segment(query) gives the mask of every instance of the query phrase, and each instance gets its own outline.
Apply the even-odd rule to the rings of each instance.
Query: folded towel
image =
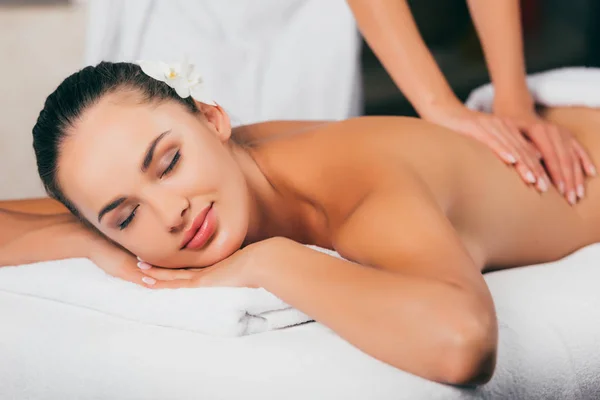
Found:
[[[18,266],[0,268],[0,290],[30,296],[46,299],[94,310],[133,321],[193,331],[216,336],[239,336],[283,328],[311,321],[309,317],[292,308],[264,289],[236,288],[216,288],[170,289],[153,290],[109,276],[87,259],[69,259]]]
[[[527,81],[528,87],[536,104],[548,106],[577,106],[600,107],[600,68],[566,67],[528,76]],[[471,93],[466,102],[466,106],[475,110],[487,112],[492,112],[494,89],[490,83],[476,89]]]

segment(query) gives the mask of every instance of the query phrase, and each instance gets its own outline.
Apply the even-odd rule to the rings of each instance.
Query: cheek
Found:
[[[223,183],[228,181],[233,171],[232,170],[237,165],[221,145],[217,146],[206,146],[203,148],[197,145],[196,148],[200,150],[185,153],[181,169],[174,176],[173,183],[177,182],[178,186],[189,189],[193,195],[202,192],[212,192],[223,186]]]

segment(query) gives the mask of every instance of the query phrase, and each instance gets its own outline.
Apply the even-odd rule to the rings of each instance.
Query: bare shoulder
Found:
[[[402,158],[394,149],[402,149],[401,141],[394,132],[398,133],[398,121],[394,118],[357,118],[344,121],[304,125],[306,124],[271,123],[267,130],[275,129],[280,133],[262,136],[250,150],[256,160],[273,184],[330,212],[329,217],[335,219],[342,218],[367,193],[378,187],[401,166]]]
[[[406,173],[415,174],[442,204],[451,194],[452,184],[460,173],[455,166],[464,165],[467,155],[477,144],[456,134],[418,119],[405,117],[361,117],[343,121],[308,125],[301,132],[287,134],[281,133],[259,144],[252,151],[258,163],[274,184],[291,192],[323,209],[329,219],[328,224],[334,226],[341,222],[368,193],[392,186],[397,187],[403,180],[398,177]],[[272,127],[286,127],[285,124],[273,123]],[[404,187],[409,192],[411,187]]]
[[[280,140],[290,136],[299,134],[303,132],[313,131],[325,125],[331,124],[333,121],[299,121],[291,120],[289,121],[274,121],[264,122],[241,126],[237,127],[232,130],[232,136],[239,142],[247,146],[255,146],[260,145],[266,142]]]

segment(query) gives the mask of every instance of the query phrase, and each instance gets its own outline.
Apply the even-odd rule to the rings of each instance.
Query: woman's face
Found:
[[[108,95],[84,112],[80,121],[76,123],[62,147],[59,162],[58,178],[67,198],[73,202],[83,216],[108,237],[149,263],[167,267],[206,266],[222,260],[240,248],[248,230],[249,212],[249,193],[244,176],[233,155],[229,138],[231,131],[228,118],[220,108],[204,106],[205,113],[193,115],[177,102],[167,101],[157,104],[148,104],[120,99],[115,95]]]

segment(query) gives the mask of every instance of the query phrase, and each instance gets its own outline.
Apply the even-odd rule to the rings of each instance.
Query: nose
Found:
[[[168,190],[162,189],[164,190],[155,190],[150,193],[147,193],[147,202],[156,213],[166,228],[170,232],[177,232],[185,228],[186,224],[185,216],[189,208],[189,202],[185,196],[179,195]]]

